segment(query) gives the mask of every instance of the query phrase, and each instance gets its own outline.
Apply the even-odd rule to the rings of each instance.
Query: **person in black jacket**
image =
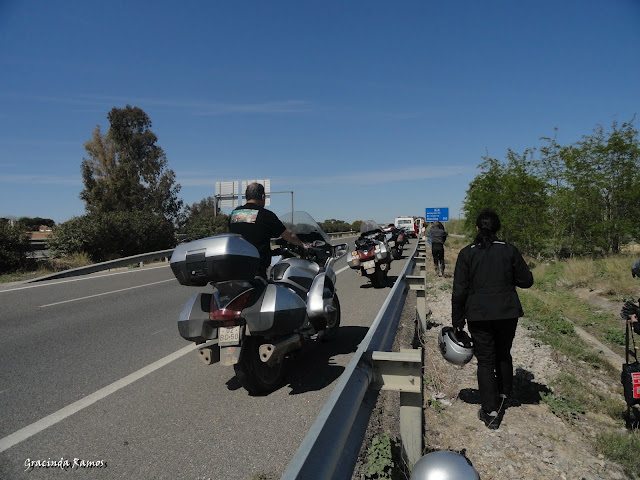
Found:
[[[477,235],[473,243],[460,250],[455,267],[452,298],[452,321],[454,329],[463,330],[466,321],[473,340],[474,354],[477,360],[477,376],[482,408],[478,412],[479,418],[491,429],[499,428],[499,416],[503,402],[511,392],[513,381],[513,361],[510,353],[519,318],[524,314],[515,287],[528,288],[533,285],[533,275],[516,247],[495,237],[501,226],[499,216],[489,209],[479,213],[476,221]]]
[[[304,249],[304,244],[295,233],[285,227],[285,226],[273,212],[265,208],[266,198],[264,186],[259,183],[251,183],[245,190],[246,203],[234,209],[229,218],[229,232],[242,235],[245,239],[256,247],[260,255],[260,266],[258,275],[267,280],[267,270],[270,265],[272,253],[270,243],[271,238],[281,237],[290,243]]]
[[[433,258],[435,271],[437,276],[444,276],[445,263],[444,258],[444,244],[448,235],[443,226],[440,222],[436,220],[428,232],[427,237],[431,240],[432,252],[432,256]]]

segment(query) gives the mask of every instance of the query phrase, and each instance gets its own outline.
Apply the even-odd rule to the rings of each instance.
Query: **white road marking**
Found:
[[[0,294],[1,293],[16,291],[27,289],[43,287],[49,286],[53,286],[65,283],[89,280],[111,276],[132,273],[137,273],[143,271],[151,270],[159,268],[165,268],[169,265],[160,265],[162,266],[151,267],[147,267],[142,270],[136,269],[118,272],[103,274],[96,276],[77,278],[70,279],[57,281],[54,283],[42,283],[30,285],[3,290],[0,290]]]
[[[176,279],[167,279],[169,280],[164,280],[147,284],[130,287],[113,291],[101,293],[83,297],[53,303],[39,306],[42,307],[47,307],[67,303],[73,302],[86,299],[120,292],[134,289],[162,283],[170,282],[174,282]]]
[[[199,345],[191,344],[105,387],[23,428],[1,439],[0,440],[0,453],[23,441],[85,408],[162,367],[196,349]]]
[[[166,328],[164,329],[162,329],[158,331],[151,334],[151,336],[155,335],[156,334],[166,330]]]
[[[335,272],[337,274],[341,273],[341,272],[346,270],[350,268],[348,265],[340,269]]]

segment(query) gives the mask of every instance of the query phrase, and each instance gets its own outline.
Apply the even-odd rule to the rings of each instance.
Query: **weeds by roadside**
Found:
[[[563,365],[566,369],[558,374],[552,383],[553,392],[542,395],[542,400],[558,416],[571,424],[578,424],[583,416],[587,415],[599,424],[602,432],[595,441],[595,446],[602,454],[624,466],[631,476],[640,471],[640,432],[623,428],[626,406],[624,402],[620,382],[620,369],[610,365],[600,353],[584,342],[576,335],[574,325],[583,328],[622,356],[624,351],[624,322],[612,311],[605,311],[591,305],[575,295],[573,288],[585,288],[599,293],[602,298],[618,303],[640,291],[640,283],[634,282],[629,272],[633,260],[628,254],[595,260],[580,259],[537,265],[534,270],[535,284],[531,289],[519,292],[526,316],[522,324],[532,332],[534,337],[553,347],[555,351],[567,358]]]

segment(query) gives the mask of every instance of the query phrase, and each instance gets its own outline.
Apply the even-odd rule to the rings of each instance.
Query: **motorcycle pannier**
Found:
[[[201,239],[177,246],[174,250],[170,262],[173,273],[180,283],[187,286],[204,286],[211,282],[216,282],[234,280],[251,280],[257,274],[260,262],[260,257],[256,248],[241,236],[236,234],[225,234]]]

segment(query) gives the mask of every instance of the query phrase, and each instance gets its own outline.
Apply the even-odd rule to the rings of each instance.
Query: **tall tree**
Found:
[[[485,157],[480,167],[482,171],[470,184],[463,206],[466,213],[465,226],[468,231],[475,232],[475,219],[480,211],[487,208],[495,210],[500,215],[502,226],[500,237],[515,244],[525,253],[534,254],[539,253],[542,237],[545,230],[546,202],[545,182],[537,177],[532,170],[533,150],[527,150],[521,155],[509,149],[507,155],[507,162],[503,163],[496,159]]]
[[[590,216],[599,226],[593,226],[591,230],[600,235],[602,239],[601,247],[607,252],[619,253],[621,238],[625,235],[637,233],[640,210],[640,145],[638,141],[638,131],[633,127],[632,120],[619,126],[617,122],[613,122],[611,131],[607,134],[602,126],[598,126],[590,136],[585,136],[578,145],[579,163],[572,163],[574,170],[583,169],[585,174],[577,176],[580,180],[579,187],[589,187],[589,193],[600,208],[596,211],[590,212]]]
[[[94,128],[92,139],[84,144],[89,158],[84,158],[81,165],[82,175],[85,188],[79,196],[85,202],[88,213],[100,213],[124,211],[142,211],[158,215],[176,224],[180,217],[182,202],[177,196],[181,186],[175,183],[175,173],[167,167],[167,160],[164,151],[156,143],[158,138],[151,130],[151,120],[141,108],[128,106],[124,108],[113,108],[107,116],[111,125],[106,135],[102,134],[99,127]]]

